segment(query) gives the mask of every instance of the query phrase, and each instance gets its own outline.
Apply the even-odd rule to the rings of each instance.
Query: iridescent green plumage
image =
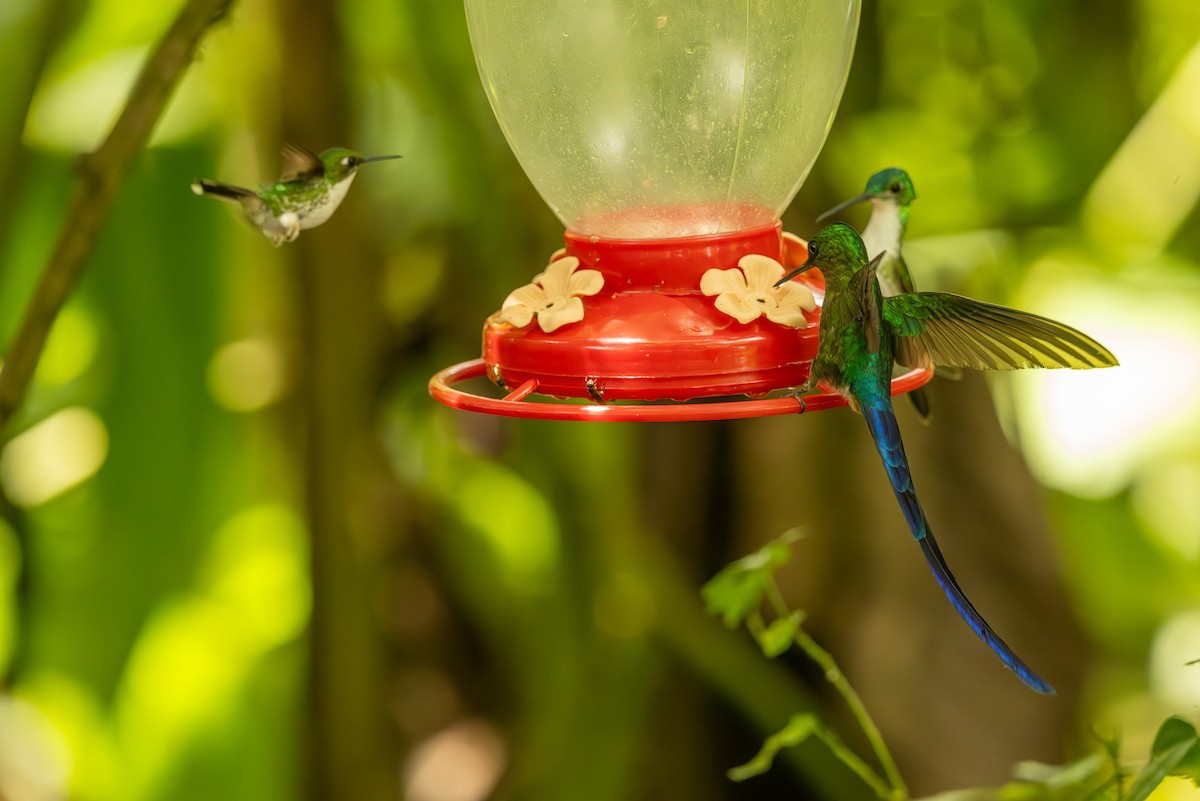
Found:
[[[274,183],[257,191],[207,180],[196,181],[192,186],[193,192],[239,203],[252,224],[259,228],[277,246],[296,239],[300,231],[318,226],[330,218],[344,198],[360,165],[373,161],[401,158],[397,156],[366,157],[347,148],[331,148],[317,155],[294,145],[286,145],[283,150],[284,170],[282,176]]]
[[[1034,367],[1083,369],[1116,365],[1116,358],[1098,342],[1066,325],[1025,312],[944,293],[908,293],[885,298],[876,277],[880,256],[868,262],[866,247],[852,228],[839,222],[822,229],[809,243],[808,262],[778,282],[782,283],[812,266],[823,270],[826,292],[821,314],[819,345],[808,380],[795,393],[800,396],[812,392],[821,382],[844,396],[866,421],[912,536],[918,541],[935,578],[954,607],[972,629],[1027,686],[1041,693],[1053,694],[1053,688],[1030,669],[994,631],[966,597],[946,563],[916,493],[890,397],[890,381],[894,362],[915,366],[944,365],[975,369],[1006,370]]]
[[[892,167],[877,172],[868,179],[863,193],[831,208],[818,218],[819,222],[850,206],[866,201],[871,202],[872,212],[861,234],[869,259],[880,258],[877,274],[882,294],[888,296],[916,291],[915,284],[903,256],[902,245],[909,217],[911,204],[917,197],[911,178],[903,169]],[[932,406],[926,389],[918,388],[907,396],[922,419],[927,422],[932,417]]]

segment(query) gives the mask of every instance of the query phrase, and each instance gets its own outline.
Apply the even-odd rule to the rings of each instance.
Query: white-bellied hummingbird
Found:
[[[193,193],[240,203],[249,221],[278,247],[285,242],[295,241],[301,230],[313,228],[327,221],[337,209],[346,195],[360,165],[374,161],[401,158],[397,155],[375,156],[368,157],[349,149],[337,147],[325,150],[319,156],[290,143],[283,148],[284,173],[276,182],[257,190],[201,179],[191,185]]]
[[[882,254],[877,270],[877,277],[883,294],[887,296],[916,291],[915,284],[903,257],[902,246],[912,201],[916,199],[916,192],[910,177],[903,169],[892,167],[879,171],[869,178],[863,193],[836,205],[817,218],[818,223],[849,207],[869,200],[873,209],[861,236],[870,260]],[[928,422],[932,414],[932,406],[925,388],[917,388],[908,393],[909,400],[923,421]]]

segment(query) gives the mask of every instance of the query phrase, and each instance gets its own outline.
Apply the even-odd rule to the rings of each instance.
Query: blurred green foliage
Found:
[[[460,5],[419,0],[246,1],[214,32],[121,192],[79,288],[57,323],[33,387],[0,456],[5,518],[0,535],[0,791],[6,801],[348,798],[440,801],[569,799],[859,797],[853,777],[817,747],[788,751],[788,769],[735,786],[723,776],[793,715],[819,709],[822,684],[704,616],[697,588],[722,564],[782,529],[748,499],[764,468],[740,462],[751,423],[650,427],[492,420],[438,408],[424,388],[434,370],[478,355],[481,321],[559,245],[562,230],[518,169],[481,92]],[[882,166],[903,165],[918,185],[908,261],[923,288],[947,288],[1048,314],[1088,330],[1118,355],[1123,367],[1093,375],[1007,377],[992,386],[1002,423],[1041,481],[1071,614],[1087,640],[1085,668],[1065,693],[1048,761],[1064,763],[1094,749],[1088,731],[1121,732],[1124,756],[1150,754],[1162,718],[1200,705],[1200,348],[1200,5],[1191,0],[886,0],[865,5],[851,82],[821,160],[784,219],[788,229],[808,235],[812,219]],[[141,59],[181,4],[123,0],[10,0],[0,5],[0,341],[9,341],[63,217],[76,153],[96,146],[115,118]],[[249,183],[275,176],[278,150],[305,114],[349,138],[299,143],[406,155],[361,177],[337,218],[281,250],[187,187],[196,176]],[[887,739],[913,746],[900,764],[918,795],[935,789],[939,756],[897,726]],[[963,742],[977,726],[1020,732],[1031,723],[1015,708],[1008,720],[956,719],[950,735]],[[872,642],[872,654],[933,646],[895,628]],[[316,278],[355,290],[340,311],[311,286]],[[295,33],[319,27],[336,47],[307,48]],[[954,688],[896,685],[895,692],[926,698]],[[849,487],[882,480],[873,465],[843,479]],[[326,76],[327,87],[295,86],[307,69]],[[996,783],[972,762],[960,767],[977,784]],[[1184,798],[1189,789],[1168,783],[1156,798]],[[804,593],[795,576],[781,577],[782,591]],[[843,532],[812,530],[813,538],[836,543]],[[983,754],[1011,765],[1029,753]],[[852,663],[869,676],[873,656]]]
[[[745,625],[768,658],[776,658],[794,645],[821,668],[825,679],[840,693],[867,738],[884,775],[853,751],[813,713],[794,714],[781,730],[768,736],[752,760],[729,770],[728,776],[735,781],[744,781],[767,772],[781,751],[818,739],[882,801],[903,801],[911,797],[874,722],[832,657],[801,629],[804,613],[787,609],[776,582],[776,574],[791,558],[790,546],[800,538],[794,529],[723,569],[701,589],[710,613],[721,617],[726,626]],[[1177,716],[1169,716],[1159,727],[1143,767],[1133,775],[1122,767],[1119,738],[1102,742],[1103,750],[1061,767],[1026,761],[1014,766],[1014,781],[999,788],[968,788],[938,795],[928,801],[1135,801],[1143,801],[1158,792],[1170,798],[1181,785],[1163,785],[1173,778],[1190,782],[1194,790],[1200,788],[1200,738],[1194,725]],[[771,609],[775,619],[764,623],[763,608]]]

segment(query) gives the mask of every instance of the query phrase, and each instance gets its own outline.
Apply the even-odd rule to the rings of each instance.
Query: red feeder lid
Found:
[[[747,231],[663,240],[612,240],[567,233],[565,254],[579,259],[579,268],[599,270],[605,281],[599,295],[583,298],[585,318],[547,333],[534,323],[520,329],[490,320],[483,330],[483,355],[491,378],[509,389],[536,379],[539,393],[567,397],[601,397],[608,399],[688,399],[742,394],[753,395],[803,383],[816,350],[818,315],[810,314],[808,327],[797,329],[771,322],[764,316],[744,324],[716,308],[715,299],[701,293],[701,278],[708,269],[735,269],[741,256],[757,254],[783,261],[779,222]],[[818,272],[801,277],[817,296],[823,294],[823,282]]]

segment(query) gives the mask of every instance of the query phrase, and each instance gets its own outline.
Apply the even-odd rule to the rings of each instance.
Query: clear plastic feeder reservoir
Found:
[[[537,190],[567,228],[565,248],[525,286],[517,287],[485,324],[483,358],[489,378],[509,390],[522,386],[542,394],[596,399],[688,399],[726,395],[757,395],[803,382],[815,350],[817,309],[822,294],[819,274],[773,289],[785,262],[805,259],[803,242],[781,236],[779,217],[806,177],[825,140],[848,74],[858,23],[860,0],[465,0],[467,19],[483,85],[508,142]]]
[[[859,15],[858,0],[466,0],[467,17],[482,82],[501,126],[519,162],[547,203],[572,233],[617,239],[661,239],[721,234],[772,224],[791,200],[814,163],[827,134],[848,73]]]

